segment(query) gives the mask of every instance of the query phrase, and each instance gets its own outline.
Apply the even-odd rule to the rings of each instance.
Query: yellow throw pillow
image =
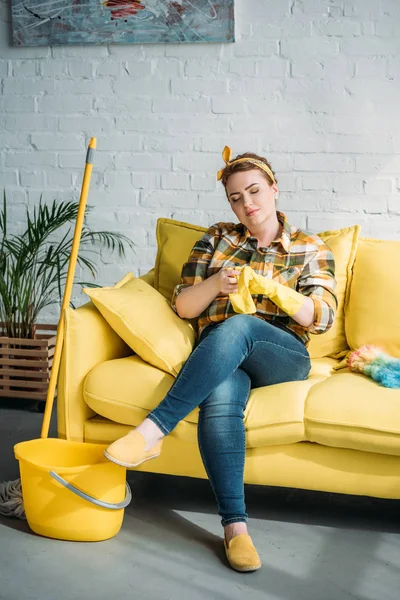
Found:
[[[310,335],[310,343],[308,347],[311,358],[320,358],[328,356],[336,359],[340,354],[348,349],[345,330],[345,307],[350,288],[352,274],[352,270],[357,250],[360,230],[360,226],[356,225],[346,228],[319,233],[318,236],[330,247],[335,259],[335,277],[337,282],[336,293],[338,301],[338,306],[334,323],[330,329],[326,333],[318,335]]]
[[[365,344],[379,345],[391,356],[400,358],[400,241],[369,239],[361,238],[356,257],[349,299],[345,309],[346,317],[346,332],[349,345],[351,349],[356,349]]]
[[[176,376],[193,349],[196,337],[193,327],[185,320],[177,316],[172,309],[168,301],[156,290],[143,280],[135,277],[130,273],[113,287],[93,288],[83,288],[84,293],[88,295],[103,317],[117,334],[146,362],[172,375]]]
[[[309,350],[311,358],[321,358],[326,356],[335,357],[348,349],[345,333],[344,309],[350,285],[352,269],[357,249],[360,226],[352,226],[344,229],[326,231],[318,234],[329,246],[334,254],[337,285],[338,308],[335,323],[329,331],[320,335],[311,335]],[[159,218],[157,224],[157,237],[158,249],[155,267],[155,288],[170,301],[175,286],[179,283],[183,264],[187,261],[192,248],[197,240],[201,238],[206,228],[170,219]]]

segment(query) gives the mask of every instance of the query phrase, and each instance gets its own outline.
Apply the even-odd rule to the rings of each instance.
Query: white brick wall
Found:
[[[227,143],[236,154],[249,150],[264,153],[270,160],[281,185],[280,206],[295,223],[316,232],[360,222],[364,236],[398,239],[400,235],[400,2],[396,0],[236,0],[236,44],[176,44],[19,48],[9,46],[9,1],[0,0],[0,181],[13,204],[11,213],[16,230],[23,219],[25,203],[35,204],[43,190],[44,198],[79,198],[87,141],[96,135],[98,143],[89,200],[94,207],[89,221],[93,227],[123,232],[137,241],[124,262],[102,251],[98,259],[101,284],[112,284],[129,270],[140,275],[152,267],[156,253],[154,227],[159,215],[206,225],[230,217],[221,185],[215,181],[215,173],[222,165],[220,152]],[[84,296],[77,297],[77,305],[87,300]]]

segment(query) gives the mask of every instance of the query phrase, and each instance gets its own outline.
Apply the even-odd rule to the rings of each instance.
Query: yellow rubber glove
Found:
[[[250,266],[245,266],[238,277],[238,292],[228,295],[236,313],[253,314],[257,311],[251,294],[262,294],[267,296],[280,308],[288,315],[292,316],[297,313],[306,300],[306,297],[289,287],[267,278],[261,275],[256,274]]]
[[[238,292],[229,294],[229,298],[235,312],[246,314],[252,314],[256,313],[256,308],[251,295],[250,284],[254,277],[256,275],[251,267],[247,266],[237,268],[241,271],[240,275],[236,276],[238,280]]]

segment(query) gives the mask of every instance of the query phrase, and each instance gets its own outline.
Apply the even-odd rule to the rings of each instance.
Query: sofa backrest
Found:
[[[183,265],[187,260],[194,245],[208,229],[187,223],[165,218],[158,218],[157,223],[156,236],[158,249],[154,269],[154,287],[165,297],[171,301],[174,289],[180,280]]]
[[[386,352],[395,357],[400,357],[400,241],[382,240],[360,238],[356,257],[348,300],[345,309],[345,330],[350,349],[356,349],[365,344],[371,344],[381,346]]]
[[[336,293],[338,305],[334,322],[332,326],[326,333],[317,335],[310,335],[310,342],[308,349],[311,358],[321,358],[327,356],[337,358],[343,355],[348,349],[345,331],[345,315],[344,311],[349,292],[353,266],[356,255],[360,231],[360,226],[356,225],[351,227],[323,232],[318,234],[330,248],[335,258],[335,277],[337,282]]]
[[[346,352],[348,348],[345,332],[344,309],[347,298],[353,265],[357,249],[360,227],[354,226],[346,228],[324,232],[318,235],[329,245],[334,255],[337,286],[338,308],[334,325],[327,333],[320,335],[312,335],[309,347],[309,351],[312,358],[331,356],[335,357]],[[158,249],[154,272],[154,287],[169,300],[171,300],[173,291],[180,280],[182,267],[188,258],[194,244],[205,232],[206,228],[170,219],[159,218],[157,222],[157,239]]]

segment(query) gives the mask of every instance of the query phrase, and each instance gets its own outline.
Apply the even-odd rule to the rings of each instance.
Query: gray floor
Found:
[[[263,561],[262,570],[249,574],[235,573],[227,566],[222,547],[221,528],[208,482],[190,479],[128,473],[135,499],[125,512],[123,527],[118,535],[109,541],[96,543],[72,543],[43,538],[31,533],[26,522],[0,517],[0,600],[48,600],[170,599],[234,599],[238,598],[290,600],[334,600],[350,598],[364,600],[398,600],[400,579],[400,503],[300,491],[247,486],[246,490],[251,534]],[[31,403],[0,401],[0,481],[18,478],[18,465],[13,456],[13,445],[19,441],[39,437],[42,416]],[[53,418],[51,436],[56,435]]]

